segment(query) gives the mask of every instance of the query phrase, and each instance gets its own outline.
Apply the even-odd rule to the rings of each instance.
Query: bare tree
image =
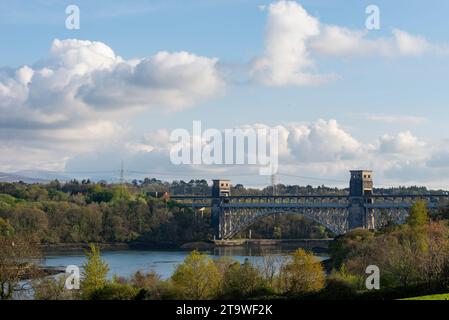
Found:
[[[17,295],[26,292],[30,287],[31,279],[32,279],[39,274],[39,269],[34,262],[41,256],[37,244],[30,240],[21,236],[0,234],[0,300],[8,300],[13,298]]]

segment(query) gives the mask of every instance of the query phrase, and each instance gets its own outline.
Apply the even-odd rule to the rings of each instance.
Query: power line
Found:
[[[347,183],[347,181],[334,179],[326,178],[320,178],[305,176],[289,174],[282,173],[278,173],[278,175],[293,177],[305,179],[312,180],[325,181],[332,182]]]
[[[120,178],[120,184],[123,184],[124,182],[124,162],[122,159],[121,163]]]
[[[273,173],[271,176],[271,182],[272,186],[273,196],[276,196],[277,191],[276,188],[276,175]]]
[[[155,175],[173,177],[192,177],[196,175],[205,177],[209,178],[216,177],[222,175],[228,177],[261,177],[260,175],[252,173],[236,173],[232,174],[222,173],[212,173],[208,171],[199,171],[193,172],[189,174],[177,172],[148,171],[130,170],[126,170],[126,173],[136,175]],[[120,170],[108,170],[86,171],[64,171],[59,174],[108,174],[119,175],[120,181],[124,181],[124,175],[125,171],[124,166],[123,162]],[[313,177],[279,172],[276,174],[279,176],[291,177],[309,180],[329,182],[343,183],[347,183],[347,181],[343,180],[328,178]],[[274,175],[274,181],[276,181],[276,177]],[[273,175],[272,177],[272,185],[273,183]]]

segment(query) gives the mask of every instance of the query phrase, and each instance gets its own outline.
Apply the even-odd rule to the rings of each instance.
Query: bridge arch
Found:
[[[232,209],[222,215],[225,221],[221,221],[222,235],[222,239],[231,239],[236,235],[249,227],[261,219],[265,217],[277,214],[287,214],[300,215],[324,227],[337,235],[345,233],[347,229],[347,209],[337,209],[333,208],[323,209],[311,209],[301,208],[289,209],[283,208],[281,209],[265,209],[247,210],[243,215],[240,210],[235,212]]]

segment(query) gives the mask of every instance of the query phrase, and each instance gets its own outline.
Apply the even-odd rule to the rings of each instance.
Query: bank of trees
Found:
[[[0,210],[0,217],[9,223],[18,235],[26,235],[41,243],[55,244],[60,243],[113,242],[146,241],[180,243],[198,240],[205,240],[212,237],[208,215],[196,215],[192,210],[183,207],[173,202],[148,196],[127,186],[93,184],[89,182],[79,183],[71,182],[64,185],[51,185],[0,184]]]
[[[418,201],[411,209],[406,224],[389,227],[376,233],[361,229],[354,230],[336,240],[331,249],[334,270],[330,277],[339,282],[343,286],[362,293],[365,291],[366,267],[370,265],[377,265],[380,270],[380,281],[381,291],[389,290],[393,295],[397,292],[403,292],[397,294],[409,294],[434,291],[449,290],[448,284],[449,274],[449,230],[447,220],[436,220],[429,216],[424,201]]]
[[[168,191],[178,194],[184,192],[188,194],[210,194],[206,180],[193,180],[189,182],[177,181],[170,184],[154,179],[146,179],[125,185],[108,185],[104,183],[93,183],[88,180],[78,181],[74,180],[63,184],[55,181],[45,185],[17,183],[0,183],[0,217],[8,221],[18,234],[25,234],[42,243],[54,244],[63,243],[110,242],[129,242],[136,241],[173,244],[213,239],[213,231],[210,226],[210,211],[206,210],[201,214],[167,199],[153,196],[159,196]],[[264,218],[251,227],[252,238],[321,238],[329,236],[325,229],[315,223],[296,215],[278,215]],[[250,192],[242,186],[235,186],[239,192]],[[240,235],[247,238],[246,231]],[[297,189],[286,188],[292,192]]]

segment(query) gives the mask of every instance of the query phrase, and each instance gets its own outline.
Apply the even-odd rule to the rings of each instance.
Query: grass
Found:
[[[420,296],[411,298],[401,299],[404,300],[449,300],[449,293],[444,293],[446,294],[438,294],[432,295]]]

